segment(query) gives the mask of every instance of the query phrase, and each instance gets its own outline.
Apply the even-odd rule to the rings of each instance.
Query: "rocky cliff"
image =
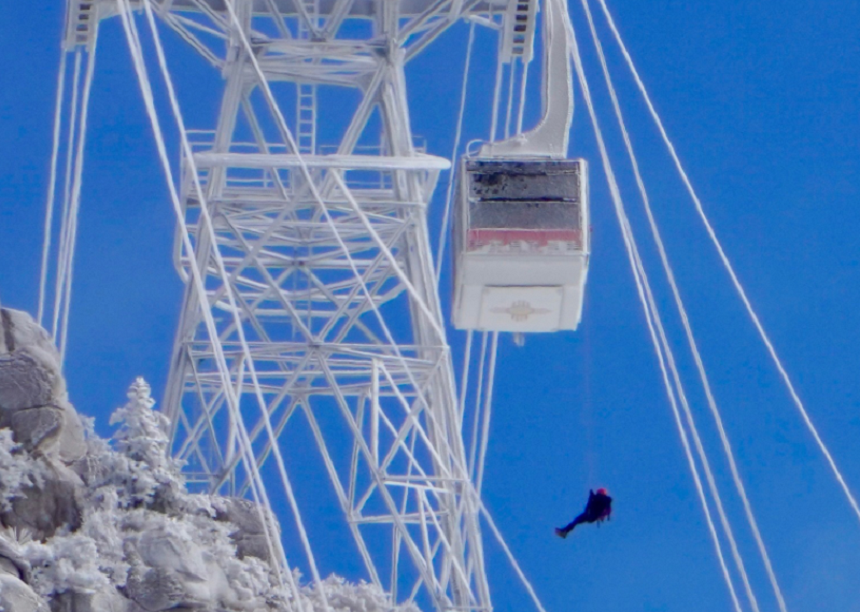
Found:
[[[311,587],[291,588],[275,570],[269,533],[279,533],[276,521],[248,500],[188,493],[178,466],[167,454],[166,416],[154,410],[149,386],[140,378],[130,386],[127,403],[115,412],[111,422],[119,427],[111,442],[98,438],[90,420],[81,417],[69,401],[56,350],[47,334],[27,313],[0,308],[0,606],[4,612],[115,612],[295,610],[321,612],[327,608],[317,590]],[[393,610],[386,595],[375,586],[363,583],[355,585],[333,576],[324,582],[329,611],[379,612]]]

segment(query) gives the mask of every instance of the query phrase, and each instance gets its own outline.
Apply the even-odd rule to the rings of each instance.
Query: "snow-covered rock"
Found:
[[[65,386],[60,370],[59,357],[46,332],[25,312],[0,307],[0,410],[6,412],[48,405],[54,400],[65,397]]]
[[[240,559],[250,556],[269,561],[271,556],[264,524],[265,510],[250,500],[237,498],[226,498],[213,499],[214,516],[215,520],[228,523],[233,526],[230,532],[230,539],[235,545]],[[268,523],[277,529],[277,522],[269,516]]]
[[[188,493],[178,465],[168,454],[168,419],[154,409],[150,387],[140,378],[129,387],[128,400],[110,420],[119,427],[110,443],[95,435],[92,420],[82,420],[68,400],[57,353],[48,336],[26,313],[0,308],[0,611],[14,612],[263,612],[296,608],[316,612],[415,612],[417,608],[392,606],[389,597],[377,586],[365,583],[351,584],[336,576],[324,580],[325,599],[317,586],[304,586],[294,593],[280,579],[268,537],[281,537],[276,519],[249,500]],[[300,576],[294,570],[292,583],[299,584]]]
[[[51,538],[59,529],[77,530],[80,526],[82,519],[81,499],[82,495],[82,483],[75,473],[61,463],[55,463],[50,460],[41,459],[35,461],[34,470],[35,477],[32,485],[21,488],[18,493],[11,501],[9,509],[0,513],[0,522],[7,527],[27,532],[37,539]]]
[[[109,588],[94,592],[80,592],[71,590],[58,594],[50,602],[51,612],[140,612],[140,608],[131,601],[124,597],[114,588]]]
[[[36,594],[33,589],[20,579],[8,574],[0,574],[0,606],[6,612],[51,612],[49,607],[45,599]]]
[[[0,537],[0,573],[5,573],[13,576],[28,582],[30,578],[30,564],[21,554],[17,546],[13,546],[4,538]],[[15,541],[18,539],[13,530],[9,534],[11,539]]]
[[[80,459],[86,451],[82,424],[74,408],[68,402],[65,382],[61,374],[59,356],[46,332],[25,312],[0,307],[0,427],[10,427],[15,434],[15,439],[30,452],[57,457],[68,464]]]

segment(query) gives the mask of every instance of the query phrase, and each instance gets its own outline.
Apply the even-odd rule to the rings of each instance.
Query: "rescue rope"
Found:
[[[585,346],[585,358],[583,362],[585,394],[584,407],[582,418],[585,427],[586,435],[586,456],[588,483],[590,489],[597,475],[595,468],[594,435],[594,412],[592,398],[591,375],[591,352],[590,326],[584,326]]]

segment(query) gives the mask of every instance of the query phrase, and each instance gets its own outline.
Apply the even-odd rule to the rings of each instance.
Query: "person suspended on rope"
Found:
[[[611,518],[611,507],[612,499],[605,488],[598,488],[596,493],[592,490],[589,491],[589,497],[585,510],[566,526],[562,528],[555,528],[555,534],[564,539],[578,524],[600,522]]]

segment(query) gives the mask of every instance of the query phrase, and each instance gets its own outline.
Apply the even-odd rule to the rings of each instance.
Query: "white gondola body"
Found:
[[[453,322],[458,329],[518,332],[547,332],[576,329],[581,318],[589,257],[587,165],[583,159],[559,160],[467,159],[461,162],[455,229],[454,293]]]

